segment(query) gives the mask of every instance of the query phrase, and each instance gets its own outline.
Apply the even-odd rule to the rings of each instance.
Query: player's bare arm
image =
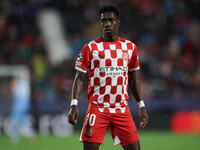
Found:
[[[136,72],[134,71],[130,72],[129,73],[129,86],[133,95],[134,96],[136,101],[139,102],[142,100],[141,95],[141,94],[138,81],[136,74]],[[140,123],[140,127],[144,128],[148,123],[148,114],[147,114],[145,106],[143,106],[142,108],[141,106],[139,113]]]
[[[85,77],[85,73],[78,71],[77,70],[76,75],[74,81],[74,83],[72,89],[72,99],[78,100],[80,96],[83,86],[84,79]],[[70,124],[77,125],[78,115],[79,117],[79,112],[77,106],[78,105],[75,105],[71,104],[68,116],[68,121]]]

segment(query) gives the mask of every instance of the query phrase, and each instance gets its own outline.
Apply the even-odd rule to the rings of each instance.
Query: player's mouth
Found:
[[[112,30],[110,29],[105,29],[105,31],[104,29],[105,33],[111,33]]]

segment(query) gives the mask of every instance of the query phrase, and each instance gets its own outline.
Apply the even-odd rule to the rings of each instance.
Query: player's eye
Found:
[[[107,20],[110,22],[114,22],[112,21],[115,19],[111,18]]]
[[[104,22],[106,22],[106,19],[101,19],[102,24]]]

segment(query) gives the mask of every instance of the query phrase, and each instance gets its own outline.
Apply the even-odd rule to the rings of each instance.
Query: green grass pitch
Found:
[[[169,131],[165,131],[145,130],[139,130],[139,134],[141,146],[141,150],[200,150],[200,135],[178,135],[174,134]],[[0,150],[72,150],[81,150],[83,146],[82,147],[82,143],[78,141],[80,132],[76,131],[74,134],[69,137],[62,137],[62,138],[54,136],[40,136],[36,142],[33,142],[28,139],[23,137],[18,144],[13,144],[7,136],[0,136]],[[100,150],[122,150],[122,147],[119,145],[117,146],[113,146],[113,142],[112,141],[111,136],[108,132],[104,139],[104,143],[100,146]]]

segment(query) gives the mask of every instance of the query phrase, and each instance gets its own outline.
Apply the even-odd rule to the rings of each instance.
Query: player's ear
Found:
[[[122,25],[121,24],[121,21],[119,19],[118,21],[118,26]]]

